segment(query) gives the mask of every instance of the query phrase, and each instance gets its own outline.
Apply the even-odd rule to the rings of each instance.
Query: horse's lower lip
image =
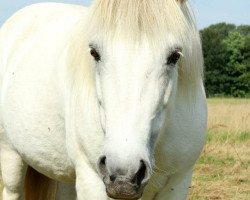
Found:
[[[119,189],[119,185],[111,185],[113,186],[108,185],[107,187],[106,185],[106,192],[109,197],[113,199],[117,199],[132,200],[136,200],[141,198],[143,190],[143,188],[135,188],[131,187],[127,188],[128,187],[120,188]]]
[[[137,185],[137,184],[130,181],[130,180],[123,177],[117,177],[113,182],[108,179],[104,179],[104,181],[106,188],[106,192],[109,197],[113,199],[133,200],[135,200],[140,199],[143,193],[143,190],[145,185]]]
[[[111,198],[113,199],[117,199],[132,200],[137,200],[141,198],[142,194],[135,195],[131,196],[133,195],[129,196],[131,195],[116,195],[112,194],[107,191],[107,195]]]

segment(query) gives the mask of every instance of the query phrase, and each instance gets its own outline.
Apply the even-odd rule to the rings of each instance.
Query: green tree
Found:
[[[220,24],[213,25],[201,31],[201,35],[203,47],[204,60],[205,68],[205,83],[206,91],[208,96],[225,95],[225,91],[230,87],[229,83],[226,81],[227,77],[223,72],[228,60],[226,53],[226,47],[223,41],[228,35],[230,31],[235,30],[235,25],[223,23],[218,23]]]
[[[242,34],[240,33],[238,29],[235,29],[237,30],[231,32],[227,38],[223,41],[226,47],[226,55],[228,56],[229,60],[225,68],[225,72],[224,73],[228,75],[227,80],[230,84],[230,87],[228,91],[225,91],[227,95],[231,95],[237,97],[242,97],[246,96],[249,91],[249,84],[250,80],[246,79],[249,72],[249,65],[246,63],[247,57],[246,37]]]
[[[250,26],[248,25],[241,25],[237,27],[237,31],[245,36],[249,35],[250,33]]]
[[[201,31],[201,35],[203,46],[204,59],[205,71],[205,83],[206,91],[208,96],[223,96],[246,97],[250,97],[250,26],[242,25],[237,27],[233,24],[219,23],[220,24],[213,25]]]

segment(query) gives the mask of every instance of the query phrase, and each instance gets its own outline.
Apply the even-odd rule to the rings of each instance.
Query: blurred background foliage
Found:
[[[250,25],[243,25],[237,26],[233,24],[219,23],[218,24],[212,25],[200,31],[202,40],[203,48],[205,71],[205,80],[206,92],[208,97],[215,97],[219,96],[228,97],[250,97]]]

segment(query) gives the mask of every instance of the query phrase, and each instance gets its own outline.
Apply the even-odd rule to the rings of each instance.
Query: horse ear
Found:
[[[187,1],[188,0],[176,0],[177,2],[177,3],[181,4]]]

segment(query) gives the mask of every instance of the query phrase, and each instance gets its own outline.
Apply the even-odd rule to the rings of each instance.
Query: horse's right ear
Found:
[[[177,3],[181,4],[187,1],[188,0],[176,0],[177,2]]]

